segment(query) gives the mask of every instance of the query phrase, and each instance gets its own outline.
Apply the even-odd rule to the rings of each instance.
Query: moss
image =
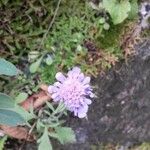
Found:
[[[106,49],[110,47],[114,47],[118,46],[118,42],[120,37],[120,33],[121,35],[123,25],[115,25],[117,26],[111,25],[111,27],[108,31],[104,31],[102,32],[102,36],[99,36],[96,41],[97,45],[102,48],[105,49]]]
[[[136,21],[137,19],[133,21],[131,20],[127,20],[122,23],[117,25],[113,25],[111,22],[110,25],[111,26],[109,30],[103,30],[102,35],[101,35],[95,40],[98,46],[104,49],[106,49],[110,47],[120,47],[120,43],[121,37],[125,30],[126,31],[127,29],[127,32],[130,32],[130,30],[133,30],[129,28],[130,24],[136,24]]]

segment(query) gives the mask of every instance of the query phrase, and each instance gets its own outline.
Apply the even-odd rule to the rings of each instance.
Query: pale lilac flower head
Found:
[[[74,115],[80,117],[78,118],[83,118],[87,116],[88,106],[89,104],[90,106],[91,102],[90,98],[91,98],[95,95],[92,93],[92,89],[90,85],[90,77],[85,77],[83,73],[82,74],[80,68],[76,67],[73,68],[73,69],[68,72],[66,76],[65,76],[60,72],[59,71],[56,75],[56,80],[57,78],[58,82],[56,82],[52,85],[49,86],[48,91],[52,96],[51,96],[55,102],[64,102],[65,105],[68,110],[74,113]]]

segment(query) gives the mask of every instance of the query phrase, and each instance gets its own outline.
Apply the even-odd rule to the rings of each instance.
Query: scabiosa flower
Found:
[[[56,76],[55,76],[58,81],[48,87],[48,91],[55,102],[64,102],[65,105],[68,110],[74,113],[74,115],[80,117],[78,118],[83,118],[87,116],[88,109],[88,105],[92,104],[90,98],[94,97],[94,95],[92,91],[92,89],[89,83],[90,83],[90,77],[85,77],[83,73],[82,74],[80,68],[76,67],[73,68],[73,69],[68,72],[66,76],[65,76],[60,72],[57,73]]]

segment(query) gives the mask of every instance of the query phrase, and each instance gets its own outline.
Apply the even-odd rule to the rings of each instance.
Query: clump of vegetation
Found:
[[[88,73],[95,75],[102,69],[106,69],[100,64],[107,64],[103,66],[111,66],[111,63],[102,58],[99,64],[92,62],[92,70],[89,64],[89,60],[86,59],[88,54],[94,52],[90,52],[91,49],[85,45],[85,41],[88,41],[93,44],[96,48],[96,53],[100,53],[107,52],[108,58],[111,54],[113,58],[118,58],[113,61],[123,57],[122,56],[123,52],[120,47],[119,39],[124,25],[123,21],[128,17],[132,19],[136,17],[137,13],[137,2],[135,1],[118,2],[117,0],[111,1],[111,6],[107,5],[107,0],[104,1],[97,6],[93,3],[91,4],[96,6],[93,8],[89,2],[85,1],[69,1],[63,0],[58,7],[58,10],[55,12],[58,3],[53,1],[49,2],[45,0],[46,1],[36,1],[24,2],[20,1],[16,2],[10,2],[2,3],[2,12],[2,16],[6,16],[1,18],[3,24],[2,25],[1,36],[2,34],[2,45],[3,51],[0,53],[5,54],[5,57],[14,57],[21,56],[14,60],[17,61],[23,61],[20,58],[31,63],[41,56],[45,58],[42,62],[42,66],[39,62],[40,69],[37,70],[41,73],[41,78],[45,83],[53,82],[54,78],[54,74],[59,70],[63,71],[71,68],[76,65],[80,65],[83,70]],[[118,14],[109,7],[113,7],[115,5],[115,9],[119,9],[123,11]],[[116,26],[112,24],[119,24],[117,23],[123,23]],[[127,6],[128,6],[128,9],[122,9]],[[48,29],[49,25],[51,26],[49,31]],[[4,51],[6,49],[7,53],[6,55]],[[30,57],[34,58],[29,61]],[[9,16],[8,14],[9,9]],[[15,14],[22,14],[18,15]]]
[[[3,131],[1,137],[5,134],[7,134],[16,138],[29,140],[34,139],[34,136],[27,132],[32,132],[23,127],[15,127],[19,125],[22,126],[29,126],[33,131],[35,127],[37,131],[36,136],[38,139],[39,146],[38,149],[41,150],[45,147],[49,150],[53,148],[50,142],[49,137],[55,138],[59,140],[62,144],[75,141],[75,137],[74,133],[71,128],[67,127],[61,127],[61,126],[64,122],[62,119],[60,122],[60,117],[65,114],[66,115],[65,109],[65,105],[63,103],[59,103],[57,107],[48,102],[46,106],[43,111],[42,109],[38,112],[35,111],[34,108],[40,106],[38,103],[35,105],[31,103],[26,102],[27,97],[28,97],[27,93],[19,93],[19,94],[14,101],[12,96],[11,97],[3,93],[0,93],[0,127]],[[11,76],[18,75],[19,71],[14,65],[4,59],[0,59],[0,75],[4,75]],[[3,149],[5,141],[7,138],[5,137],[1,139],[0,148]],[[46,99],[43,94],[43,97],[39,100],[41,101],[40,103]],[[25,103],[21,103],[24,102],[25,100]],[[21,105],[22,107],[18,106]],[[33,122],[34,119],[34,124]],[[50,132],[48,131],[51,130]]]

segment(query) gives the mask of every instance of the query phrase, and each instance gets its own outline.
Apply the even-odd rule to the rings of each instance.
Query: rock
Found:
[[[136,55],[129,60],[128,64],[119,65],[108,72],[105,76],[101,77],[101,76],[93,80],[93,85],[97,87],[95,91],[97,98],[93,100],[93,102],[88,113],[88,119],[81,119],[70,117],[68,117],[67,124],[68,126],[72,127],[76,134],[77,142],[73,144],[69,144],[64,146],[59,146],[59,144],[56,144],[54,150],[63,150],[67,149],[72,150],[90,150],[92,145],[99,145],[99,143],[113,143],[125,145],[128,143],[134,144],[138,142],[150,141],[150,41],[147,41],[142,44],[136,47]]]

